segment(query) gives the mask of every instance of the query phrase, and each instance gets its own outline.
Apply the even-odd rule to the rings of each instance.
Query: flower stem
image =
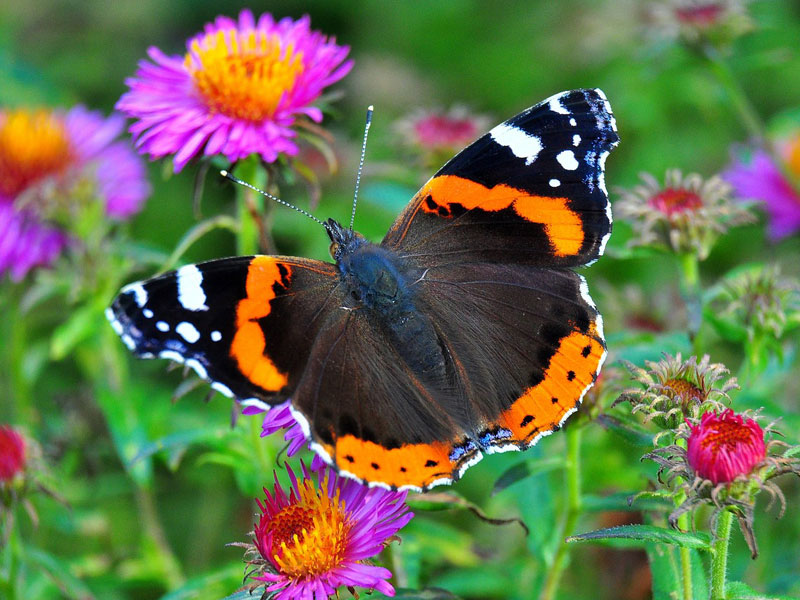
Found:
[[[724,87],[750,136],[756,141],[762,143],[765,139],[765,127],[759,115],[739,83],[735,75],[716,48],[710,45],[706,45],[703,50],[703,55],[706,59],[712,72],[720,83]]]
[[[681,577],[683,596],[683,600],[693,600],[692,564],[691,553],[691,549],[684,547],[680,547],[679,551],[681,570]],[[688,531],[690,526],[689,517],[689,513],[682,513],[677,520],[677,524],[680,531]],[[674,503],[676,507],[681,505],[686,500],[687,494],[683,489],[679,489],[674,498]],[[677,439],[676,444],[686,449],[686,441],[683,439]],[[676,485],[680,486],[682,478],[676,479]]]
[[[235,194],[237,218],[239,225],[237,240],[237,253],[241,255],[250,255],[259,253],[261,225],[259,221],[264,211],[263,197],[245,186],[235,185]],[[238,178],[256,187],[263,189],[266,185],[266,172],[260,164],[256,155],[251,156],[237,163],[234,172]]]
[[[715,537],[712,550],[711,567],[711,600],[724,600],[725,594],[729,542],[734,514],[731,512],[723,509],[719,515],[716,526]]]
[[[580,452],[582,428],[574,424],[566,429],[565,434],[567,446],[567,460],[565,466],[565,487],[564,491],[566,510],[560,525],[558,536],[560,542],[551,566],[547,574],[540,596],[540,600],[554,600],[564,570],[568,563],[569,553],[565,539],[572,534],[581,511],[581,473]]]
[[[695,339],[702,323],[702,308],[700,284],[699,271],[699,262],[697,254],[689,252],[678,255],[679,260],[681,280],[680,285],[683,298],[686,305],[688,322],[688,328],[691,339]]]

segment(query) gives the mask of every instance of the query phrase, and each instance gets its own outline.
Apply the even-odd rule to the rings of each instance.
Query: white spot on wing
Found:
[[[147,303],[148,297],[147,292],[141,283],[135,283],[125,286],[121,291],[121,293],[132,293],[138,306],[141,308]]]
[[[552,187],[559,187],[561,184],[560,180],[559,180],[555,178],[549,180],[549,185]]]
[[[156,323],[156,327],[159,331],[164,332],[168,332],[170,328],[169,327],[168,323],[164,321],[157,321]]]
[[[234,395],[232,391],[226,385],[219,382],[212,382],[211,388],[221,393],[227,397],[232,398]]]
[[[144,309],[143,311],[143,315],[148,319],[153,318],[154,314],[152,310],[148,309]]]
[[[581,138],[580,135],[576,134],[574,134],[573,137],[573,144],[576,148],[577,147],[579,146],[581,142]]]
[[[549,98],[549,106],[552,111],[560,114],[569,115],[570,113],[561,102],[562,97],[569,92],[563,92]]]
[[[575,127],[576,125],[577,127],[577,122],[575,118],[570,118],[569,122],[571,126]]]
[[[194,325],[188,322],[183,321],[178,324],[175,329],[178,334],[182,337],[188,342],[193,344],[198,341],[200,337],[200,333]]]
[[[172,360],[179,363],[184,363],[184,357],[177,352],[170,350],[165,350],[158,353],[158,357],[161,358]]]
[[[186,366],[190,367],[197,373],[199,377],[203,379],[207,379],[208,375],[205,368],[198,360],[194,359],[189,359],[185,361]]]
[[[250,407],[254,407],[264,411],[271,410],[272,406],[258,399],[254,398],[250,398],[239,402],[240,406]]]
[[[564,169],[569,170],[575,170],[578,168],[579,164],[575,157],[574,152],[570,150],[566,150],[559,153],[556,157],[557,160]]]
[[[543,148],[541,141],[537,136],[531,135],[520,128],[504,123],[497,126],[490,131],[491,137],[499,144],[509,148],[514,155],[518,158],[525,159],[526,166],[532,164],[536,159]]]
[[[177,274],[178,296],[179,303],[187,310],[198,311],[204,311],[210,308],[205,304],[207,299],[202,287],[203,276],[199,269],[196,265],[188,265],[178,269]]]
[[[217,342],[221,340],[222,336],[221,332],[215,330],[211,332],[210,337],[212,341]]]
[[[131,351],[135,350],[135,343],[132,337],[128,334],[122,334],[121,338],[123,342]]]

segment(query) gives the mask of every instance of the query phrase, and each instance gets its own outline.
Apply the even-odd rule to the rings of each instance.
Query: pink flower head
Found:
[[[118,115],[107,118],[80,105],[64,113],[60,111],[22,109],[10,111],[0,110],[0,275],[9,270],[14,280],[20,280],[32,267],[49,265],[67,244],[68,234],[48,225],[46,221],[55,221],[70,225],[80,199],[87,196],[102,203],[109,218],[124,219],[139,211],[149,192],[144,165],[127,144],[116,140],[124,126],[124,119]]]
[[[316,482],[303,464],[301,481],[287,465],[291,486],[287,493],[280,485],[276,475],[272,494],[264,487],[265,499],[257,501],[262,513],[254,528],[254,544],[267,565],[255,579],[267,582],[267,592],[275,592],[275,600],[325,600],[341,586],[357,586],[377,590],[388,596],[394,595],[394,588],[386,581],[392,574],[387,569],[369,564],[367,560],[378,554],[396,533],[413,517],[405,503],[406,493],[366,487],[355,481],[339,477],[331,470],[325,469],[318,473]]]
[[[274,162],[280,154],[294,156],[298,153],[293,127],[298,116],[305,116],[316,122],[322,121],[322,111],[311,105],[326,87],[340,80],[352,69],[353,62],[345,59],[350,49],[310,29],[310,19],[306,16],[296,21],[286,18],[276,22],[270,14],[264,13],[256,21],[251,11],[243,9],[237,20],[221,16],[188,42],[185,56],[168,56],[153,46],[147,51],[152,62],[141,61],[136,76],[127,80],[130,90],[120,98],[117,108],[137,120],[130,128],[140,152],[155,158],[173,155],[176,173],[201,152],[207,156],[221,154],[233,162],[256,152],[265,162]]]
[[[0,428],[0,482],[10,481],[17,473],[22,471],[26,461],[25,442],[21,435],[8,425],[2,425]]]
[[[769,217],[769,235],[774,241],[792,234],[800,230],[800,191],[784,174],[780,168],[766,151],[757,148],[748,160],[739,159],[722,175],[733,187],[737,196],[743,199],[763,202]]]
[[[764,440],[764,432],[755,420],[735,413],[729,408],[720,413],[708,412],[703,414],[699,425],[694,426],[690,424],[690,433],[687,444],[687,461],[698,476],[709,480],[714,484],[731,482],[741,475],[747,475],[766,458],[766,446]]]

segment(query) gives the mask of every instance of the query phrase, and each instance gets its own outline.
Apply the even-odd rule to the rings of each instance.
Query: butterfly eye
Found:
[[[340,245],[336,242],[332,242],[329,248],[329,250],[331,257],[335,259]]]

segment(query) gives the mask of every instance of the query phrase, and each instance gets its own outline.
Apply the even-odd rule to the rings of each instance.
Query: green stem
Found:
[[[691,549],[684,547],[680,547],[679,552],[681,571],[681,577],[683,592],[683,600],[693,600],[692,566],[692,562]],[[690,527],[689,516],[687,512],[678,517],[677,524],[680,531],[688,531]],[[680,506],[686,499],[687,495],[683,489],[679,489],[674,498],[674,503],[676,507]],[[686,443],[685,439],[679,438],[675,443],[685,449]],[[680,486],[682,482],[682,478],[676,478],[676,486]]]
[[[241,255],[250,255],[258,253],[260,246],[260,238],[261,226],[258,220],[263,214],[264,208],[263,197],[251,189],[241,185],[235,185],[235,192],[237,219],[239,224],[237,239],[237,253]],[[233,174],[240,179],[264,190],[266,182],[266,172],[260,164],[256,154],[251,156],[237,163]]]
[[[762,144],[766,137],[764,124],[755,108],[747,96],[733,72],[716,49],[708,44],[703,50],[703,55],[708,62],[710,69],[727,92],[745,127],[751,137]]]
[[[573,533],[578,518],[581,512],[581,473],[580,452],[582,428],[574,424],[566,429],[565,434],[567,446],[567,459],[565,467],[565,504],[567,508],[560,525],[558,536],[560,543],[553,560],[542,589],[540,600],[554,600],[563,573],[569,561],[569,553],[565,539]]]
[[[727,571],[727,561],[730,537],[734,514],[724,509],[719,515],[716,526],[715,539],[712,549],[711,568],[711,600],[724,600],[725,596],[726,579]]]
[[[238,235],[238,224],[234,219],[227,215],[218,215],[199,223],[193,227],[183,236],[174,250],[162,266],[160,271],[165,272],[174,268],[177,263],[190,246],[212,230],[219,229],[227,229]]]
[[[179,561],[172,551],[159,518],[152,492],[138,485],[136,491],[136,498],[139,514],[142,519],[142,525],[147,535],[153,543],[158,555],[158,560],[163,572],[165,580],[171,589],[181,586],[185,581]]]
[[[261,436],[261,428],[262,420],[257,416],[253,416],[248,418],[251,442],[256,454],[256,457],[262,472],[267,473],[274,469],[274,464],[272,464],[266,450],[266,445]]]
[[[688,322],[688,328],[690,337],[694,340],[698,334],[702,320],[702,308],[699,271],[699,261],[696,253],[687,252],[678,255],[679,260],[681,280],[680,285],[683,298],[686,305]]]

